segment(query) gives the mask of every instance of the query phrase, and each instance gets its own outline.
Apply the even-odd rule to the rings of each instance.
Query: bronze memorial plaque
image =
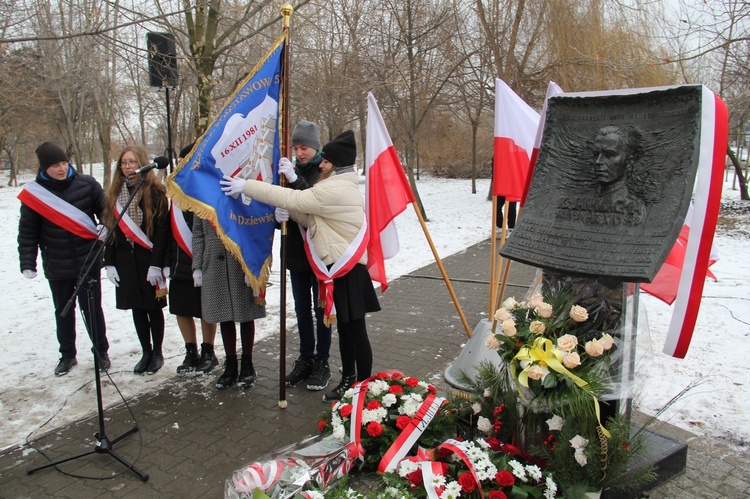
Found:
[[[526,204],[515,228],[500,251],[507,258],[540,267],[582,276],[609,277],[631,282],[651,282],[668,254],[681,229],[690,203],[699,157],[701,114],[701,87],[696,85],[627,91],[635,93],[604,92],[560,95],[549,100],[544,133]]]

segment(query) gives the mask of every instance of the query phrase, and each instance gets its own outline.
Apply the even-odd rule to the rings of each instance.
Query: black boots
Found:
[[[152,354],[151,359],[146,370],[148,375],[154,374],[161,369],[164,363],[164,358],[161,350],[157,351],[153,351]]]
[[[218,365],[218,360],[215,354],[214,349],[214,344],[202,343],[201,346],[201,354],[199,363],[197,367],[196,366],[196,371],[205,374],[209,372]]]
[[[225,367],[224,371],[217,381],[216,388],[220,390],[228,388],[237,382],[238,372],[238,360],[236,355],[228,355],[225,362]]]
[[[240,360],[239,386],[242,388],[247,388],[253,385],[256,379],[256,372],[252,363],[252,359],[243,355]]]
[[[186,343],[185,346],[186,352],[185,357],[182,364],[177,367],[176,371],[178,374],[192,372],[196,370],[200,363],[200,359],[198,355],[198,351],[196,343]]]
[[[314,358],[305,358],[300,356],[299,358],[294,361],[293,369],[289,374],[285,376],[285,386],[295,386],[301,382],[308,379],[313,374]]]
[[[343,394],[347,390],[357,381],[357,377],[354,373],[350,375],[343,375],[341,380],[339,384],[332,390],[326,393],[323,397],[323,401],[328,402],[333,401],[340,400]]]
[[[151,349],[147,350],[144,350],[141,358],[134,367],[133,372],[136,374],[142,374],[146,372],[151,362],[152,358],[152,353]]]

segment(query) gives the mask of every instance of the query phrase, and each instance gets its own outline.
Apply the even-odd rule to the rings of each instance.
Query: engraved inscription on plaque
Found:
[[[596,96],[565,94],[550,99],[542,141],[526,204],[513,232],[500,252],[505,257],[544,268],[587,276],[605,276],[633,282],[650,282],[657,273],[678,235],[690,202],[699,156],[701,87],[691,85],[624,95],[610,95],[606,92]]]

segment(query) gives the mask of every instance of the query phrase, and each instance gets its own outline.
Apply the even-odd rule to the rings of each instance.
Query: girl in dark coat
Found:
[[[55,375],[62,376],[77,364],[75,310],[71,309],[64,317],[59,314],[72,296],[81,270],[89,263],[88,258],[96,252],[98,242],[95,235],[84,238],[48,218],[55,213],[32,209],[23,199],[33,191],[30,183],[19,196],[22,200],[18,239],[18,247],[21,271],[27,278],[33,279],[37,274],[37,254],[41,251],[43,271],[49,282],[55,309],[56,328],[61,358],[55,370]],[[34,183],[44,189],[42,195],[50,193],[64,202],[59,209],[67,211],[79,210],[82,217],[88,216],[90,226],[94,228],[94,214],[101,221],[104,193],[102,187],[93,177],[79,174],[69,165],[67,155],[56,143],[44,142],[36,150],[39,161],[39,172]],[[100,282],[101,260],[91,267],[91,282],[89,290],[93,297],[94,313],[100,369],[109,370],[108,345],[105,322],[101,306],[101,289]],[[88,326],[93,323],[86,294],[82,291],[77,297]]]
[[[133,369],[136,374],[155,373],[163,366],[162,346],[165,328],[163,310],[166,304],[166,284],[161,271],[165,265],[169,236],[169,214],[165,188],[152,171],[144,173],[145,178],[141,179],[141,174],[134,174],[135,170],[149,163],[146,152],[141,146],[130,146],[125,148],[118,159],[111,184],[107,190],[105,205],[114,211],[107,219],[109,229],[117,218],[114,208],[117,204],[122,209],[139,182],[144,181],[126,211],[127,215],[118,226],[105,252],[105,264],[108,278],[116,287],[116,308],[123,310],[131,309],[135,327],[142,349],[142,357]]]

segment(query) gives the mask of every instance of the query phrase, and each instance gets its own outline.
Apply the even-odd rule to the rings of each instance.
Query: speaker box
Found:
[[[149,83],[151,87],[176,87],[178,82],[177,59],[175,37],[173,34],[165,32],[147,32],[147,45],[149,57]]]

